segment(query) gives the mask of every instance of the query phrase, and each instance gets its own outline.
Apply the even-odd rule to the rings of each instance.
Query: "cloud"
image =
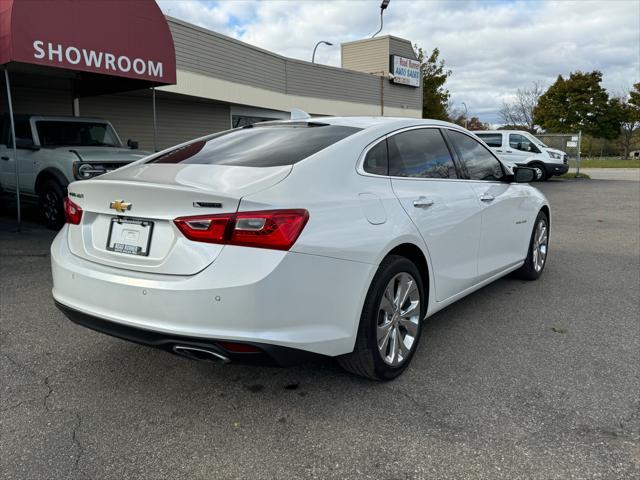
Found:
[[[511,99],[518,88],[529,86],[534,81],[550,86],[559,74],[566,76],[573,71],[602,70],[605,87],[615,94],[640,81],[640,2],[635,0],[567,1],[485,1],[448,0],[413,1],[393,0],[385,13],[383,34],[390,34],[409,39],[429,52],[436,46],[453,73],[447,84],[455,104],[467,103],[470,114],[479,116],[483,121],[499,122],[497,112],[503,100]],[[310,60],[313,47],[318,40],[334,42],[334,47],[320,46],[316,55],[316,62],[340,66],[340,42],[369,37],[379,26],[379,1],[274,1],[232,0],[215,2],[160,0],[159,4],[165,13],[289,57]]]

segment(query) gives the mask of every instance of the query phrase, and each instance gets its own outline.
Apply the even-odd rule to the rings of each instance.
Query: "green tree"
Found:
[[[444,85],[452,72],[445,68],[445,61],[439,58],[440,53],[438,48],[435,48],[426,60],[424,51],[416,45],[415,48],[417,57],[421,64],[423,96],[422,117],[426,118],[442,120],[449,120],[447,110],[450,94]]]
[[[625,95],[621,98],[616,100],[621,113],[620,145],[622,149],[622,158],[627,159],[632,148],[633,141],[640,129],[640,83],[635,83],[628,96]]]
[[[629,103],[634,106],[640,108],[640,82],[635,84],[634,83],[633,89],[630,93],[630,96]]]
[[[601,85],[602,75],[598,70],[589,73],[577,72],[571,73],[569,78],[565,79],[560,75],[556,81],[540,98],[534,112],[534,123],[541,126],[546,132],[560,133],[576,132],[580,129],[585,134],[598,138],[612,139],[617,137],[620,131],[621,113],[617,102],[609,99],[609,95]]]

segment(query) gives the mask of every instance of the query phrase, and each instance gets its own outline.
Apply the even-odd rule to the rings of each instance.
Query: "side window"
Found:
[[[510,147],[521,151],[528,152],[539,153],[538,149],[533,142],[524,136],[519,134],[509,134],[509,143]]]
[[[24,140],[29,142],[33,142],[33,138],[30,124],[28,120],[15,120],[15,134],[17,140]],[[7,147],[13,147],[12,137],[11,133],[10,124],[6,130],[7,134]],[[18,147],[20,144],[18,141]]]
[[[459,132],[451,130],[448,134],[465,166],[471,180],[485,180],[494,181],[503,180],[504,174],[501,164],[483,145],[473,138],[469,136]]]
[[[386,140],[383,140],[369,150],[366,156],[363,164],[363,168],[366,172],[378,175],[388,175],[388,159],[387,144]]]
[[[406,131],[395,135],[388,139],[389,175],[401,177],[434,178],[457,178],[457,173],[450,153],[439,129],[432,128],[428,129],[418,129]]]
[[[477,136],[483,140],[489,147],[499,148],[502,147],[502,134],[497,133],[499,134],[477,134]]]

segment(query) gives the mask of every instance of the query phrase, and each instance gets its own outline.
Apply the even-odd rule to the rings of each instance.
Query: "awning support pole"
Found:
[[[156,104],[156,95],[155,86],[156,85],[152,84],[152,99],[153,121],[153,142],[154,152],[158,152],[157,143],[157,127]]]
[[[12,99],[8,69],[5,66],[4,72],[7,94],[11,131],[13,150],[13,157],[15,168],[16,194],[17,218],[17,229],[19,233],[21,230],[21,211],[20,192],[19,169],[19,164],[17,154],[15,127],[14,115],[12,103]]]

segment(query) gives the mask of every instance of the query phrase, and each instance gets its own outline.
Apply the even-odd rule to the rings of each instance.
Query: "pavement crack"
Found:
[[[43,400],[43,405],[45,409],[47,412],[51,411],[51,410],[48,404],[48,400],[52,394],[53,392],[53,388],[49,382],[49,376],[44,377],[44,385],[47,387],[48,391],[44,397]]]
[[[74,411],[73,413],[77,419],[77,423],[72,431],[72,440],[74,444],[77,448],[77,453],[75,459],[74,466],[74,470],[84,475],[84,473],[80,469],[80,461],[84,453],[84,448],[78,436],[78,432],[82,424],[82,418],[79,413]]]

